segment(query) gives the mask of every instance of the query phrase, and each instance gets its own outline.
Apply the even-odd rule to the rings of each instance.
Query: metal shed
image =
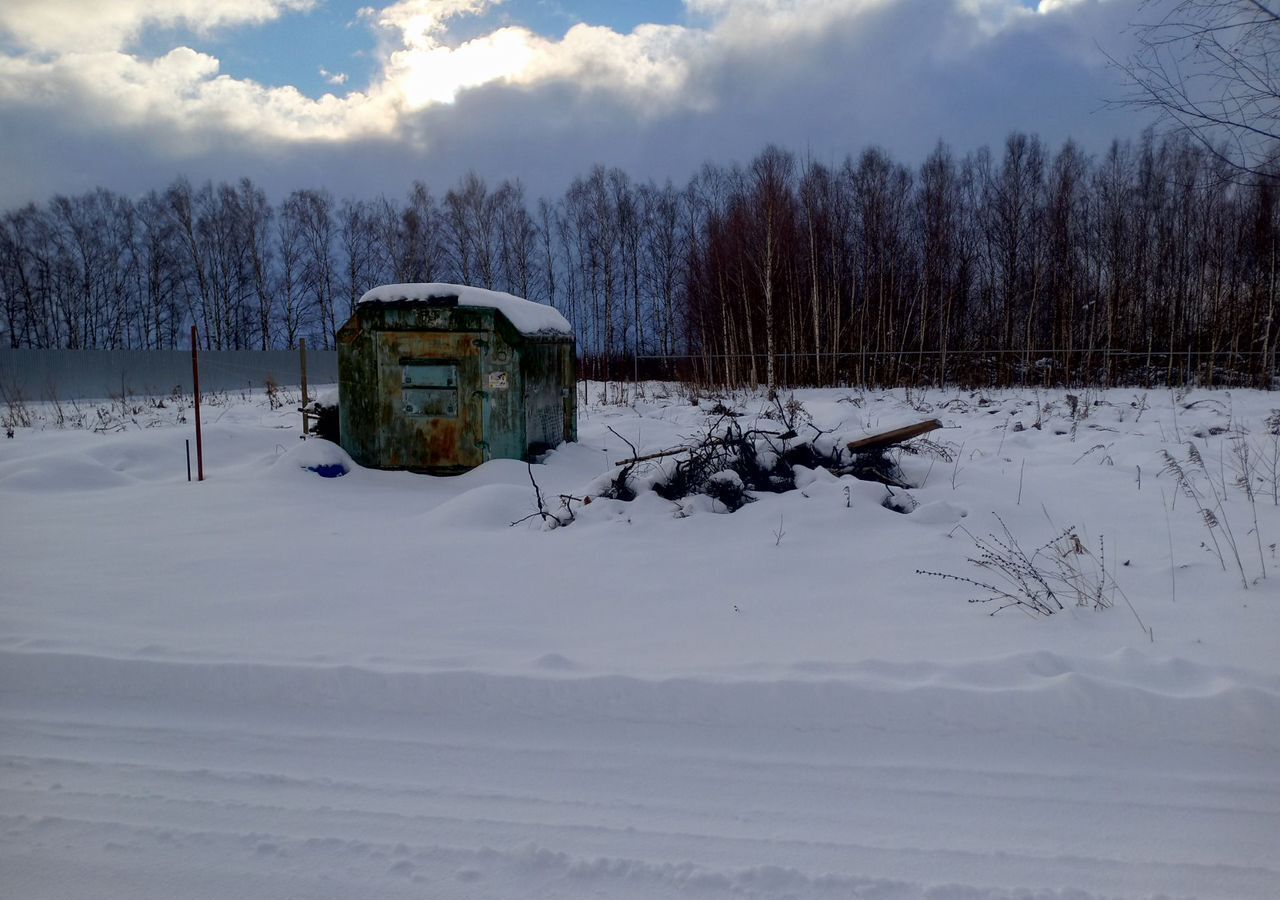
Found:
[[[356,462],[369,467],[447,473],[464,471],[493,458],[528,459],[562,442],[576,440],[575,343],[569,323],[556,309],[507,294],[458,285],[433,283],[388,285],[372,289],[361,298],[352,317],[338,332],[340,443]]]

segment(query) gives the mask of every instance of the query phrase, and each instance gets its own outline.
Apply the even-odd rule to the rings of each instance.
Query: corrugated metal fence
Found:
[[[192,390],[191,354],[189,350],[9,350],[0,350],[0,396],[31,401],[110,398],[129,395],[168,395],[176,388],[186,393]],[[298,351],[243,351],[203,351],[199,352],[201,391],[217,391],[264,387],[269,378],[282,387],[300,384],[300,360]],[[338,382],[336,351],[307,351],[308,382],[313,385],[332,384]]]

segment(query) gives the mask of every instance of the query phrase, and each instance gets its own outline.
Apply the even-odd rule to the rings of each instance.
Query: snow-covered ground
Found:
[[[325,480],[304,467],[341,458],[333,446],[297,438],[297,414],[270,408],[265,397],[224,397],[206,410],[206,483],[187,484],[181,406],[85,416],[108,430],[57,429],[47,408],[0,447],[0,895],[17,898],[663,898],[792,897],[1085,900],[1097,897],[1275,898],[1280,892],[1280,508],[1275,504],[1278,441],[1266,422],[1280,395],[1243,391],[1079,393],[1074,415],[1064,391],[883,393],[798,391],[815,424],[848,436],[936,415],[948,428],[931,436],[950,452],[903,457],[914,512],[888,510],[885,487],[819,472],[726,516],[709,502],[595,500],[562,529],[531,519],[534,493],[524,464],[498,460],[455,479],[361,470]],[[1028,552],[1073,525],[1120,585],[1112,609],[1073,606],[1046,619],[968,602],[979,590],[917,569],[990,579],[968,562],[976,538],[1003,533],[997,515]],[[705,428],[717,398],[757,421],[763,396],[690,397],[656,385],[628,404],[599,402],[595,385],[575,443],[532,468],[544,495],[584,494],[630,452],[610,427],[647,453],[674,446]],[[1177,458],[1218,524],[1211,530],[1161,454]],[[1250,447],[1254,504],[1238,484],[1240,445]]]

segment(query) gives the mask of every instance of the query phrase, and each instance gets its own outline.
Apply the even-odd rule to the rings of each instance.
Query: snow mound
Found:
[[[802,465],[794,466],[795,485],[798,490],[802,490],[816,484],[828,485],[835,483],[840,479],[829,470],[824,468],[812,469]]]
[[[115,472],[126,474],[142,481],[158,481],[186,479],[186,454],[183,439],[160,442],[144,432],[137,432],[118,436],[86,452],[85,456]],[[195,464],[195,442],[191,441],[191,456],[193,468]]]
[[[42,493],[92,491],[129,486],[136,483],[134,479],[86,455],[58,455],[22,459],[0,468],[0,487],[30,493]]]
[[[570,324],[561,313],[550,306],[530,301],[511,294],[468,286],[443,283],[402,283],[376,287],[365,293],[357,303],[425,302],[433,298],[457,296],[459,305],[497,309],[502,313],[518,331],[525,335],[554,334],[571,335],[572,331]]]
[[[286,470],[294,467],[326,477],[339,477],[353,471],[357,466],[350,456],[337,444],[323,439],[313,438],[288,451],[275,460],[274,465],[278,466],[283,464]]]
[[[968,515],[968,511],[962,507],[944,500],[940,500],[921,505],[910,514],[910,520],[922,524],[955,524]]]
[[[422,516],[420,523],[423,528],[471,528],[490,529],[500,526],[505,526],[536,511],[533,498],[533,492],[530,487],[507,484],[496,483],[480,485],[437,505]]]

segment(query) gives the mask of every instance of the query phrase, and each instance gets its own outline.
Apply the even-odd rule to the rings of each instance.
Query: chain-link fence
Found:
[[[880,352],[780,352],[773,355],[775,379],[782,387],[851,386],[877,387],[958,385],[967,387],[1196,386],[1215,387],[1249,386],[1271,389],[1277,386],[1276,353],[1255,351],[1213,351],[1143,352],[1093,348],[1080,350],[911,350]],[[581,368],[590,377],[600,380],[625,379],[668,380],[737,386],[764,383],[768,357],[763,352],[731,354],[676,354],[584,359]]]

